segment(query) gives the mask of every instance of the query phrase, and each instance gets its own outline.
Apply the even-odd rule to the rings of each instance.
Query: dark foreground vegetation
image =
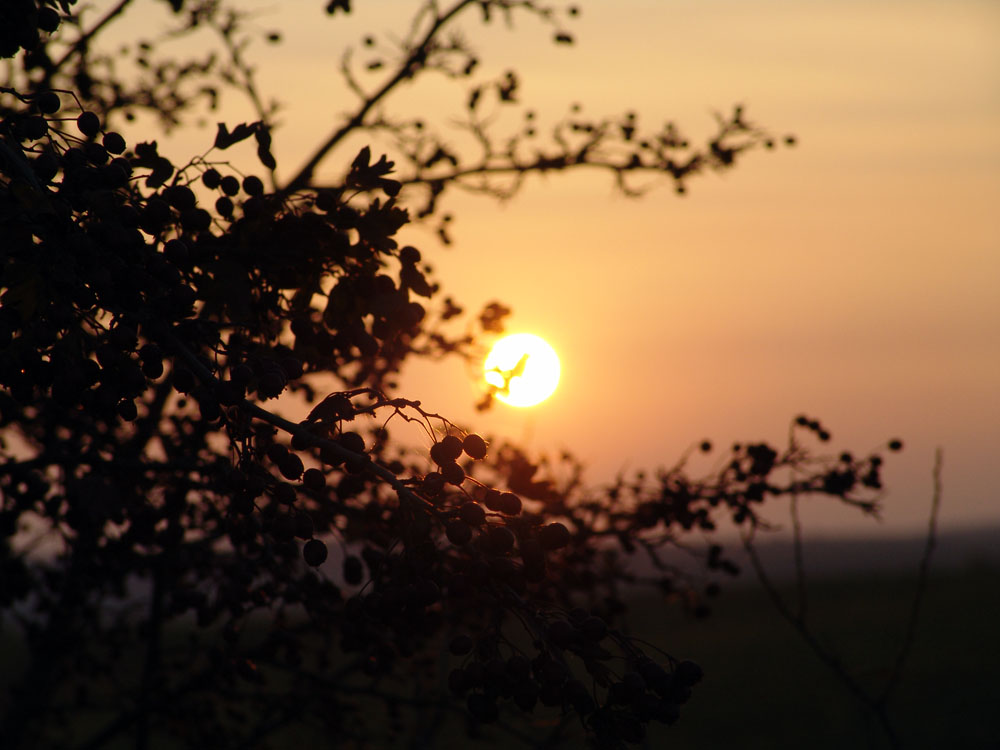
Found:
[[[427,251],[397,241],[399,230],[412,220],[437,221],[440,239],[448,241],[443,195],[456,188],[509,198],[526,178],[545,172],[600,168],[627,194],[635,174],[658,175],[681,192],[707,170],[728,170],[750,150],[772,148],[776,141],[734,106],[703,144],[689,143],[672,122],[649,129],[635,112],[591,119],[574,109],[544,131],[524,112],[507,134],[492,129],[517,104],[517,74],[487,80],[455,20],[542,22],[563,45],[576,10],[532,0],[421,1],[401,34],[360,41],[371,61],[361,69],[345,54],[342,70],[357,105],[291,177],[282,180],[272,142],[276,111],[260,93],[248,52],[254,41],[281,42],[226,2],[170,0],[173,27],[117,49],[102,48],[102,34],[130,9],[164,3],[123,0],[100,9],[68,0],[0,4],[0,56],[9,58],[0,92],[0,612],[7,642],[0,742],[6,748],[265,748],[305,742],[363,747],[390,740],[409,747],[439,747],[466,731],[539,744],[619,748],[642,743],[658,727],[676,727],[707,685],[726,686],[699,709],[715,716],[748,711],[763,679],[735,686],[711,657],[713,646],[663,626],[682,611],[702,619],[740,571],[732,547],[716,541],[721,522],[736,526],[750,551],[765,530],[760,508],[781,504],[795,515],[799,501],[843,503],[867,515],[880,510],[882,464],[901,441],[848,450],[813,416],[793,416],[780,446],[751,439],[722,447],[696,442],[689,451],[717,457],[705,474],[690,471],[686,454],[663,469],[635,473],[610,486],[588,487],[571,456],[548,462],[500,439],[489,441],[396,387],[404,363],[423,357],[475,357],[477,339],[501,332],[508,308],[496,301],[470,317],[436,282]],[[449,132],[385,106],[393,91],[431,72],[463,89],[459,118],[475,149],[452,148]],[[134,116],[153,113],[168,130],[214,115],[218,97],[246,95],[258,115],[252,123],[221,122],[196,156],[161,153],[155,132],[134,132]],[[195,60],[170,58],[169,41],[205,31],[215,35],[217,50]],[[901,745],[882,706],[842,667],[839,678],[880,722],[887,743]],[[746,648],[771,665],[795,660],[791,638]],[[309,418],[295,423],[283,417],[281,396],[309,403]],[[316,3],[316,22],[336,22],[352,5]],[[401,443],[395,428],[405,422],[423,429],[422,445]],[[806,639],[801,603],[786,617]],[[639,557],[653,572],[637,581],[630,561]],[[739,643],[739,624],[713,635]],[[383,138],[389,157],[358,140]],[[338,177],[319,179],[321,161]],[[638,600],[638,583],[657,594]],[[795,722],[772,711],[768,723]],[[680,549],[683,565],[664,559]]]

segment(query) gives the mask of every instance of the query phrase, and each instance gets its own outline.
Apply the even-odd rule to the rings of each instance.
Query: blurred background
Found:
[[[546,337],[563,359],[562,385],[543,405],[521,410],[498,404],[486,415],[475,412],[480,374],[457,361],[414,363],[404,374],[401,391],[481,433],[519,440],[540,451],[569,450],[585,461],[592,483],[608,482],[619,472],[672,464],[692,442],[710,438],[718,449],[704,460],[706,472],[733,441],[766,440],[780,445],[795,414],[817,417],[832,434],[831,451],[879,449],[896,436],[907,446],[886,463],[884,521],[880,524],[831,503],[802,509],[808,534],[909,535],[927,523],[934,447],[944,450],[943,527],[1000,526],[1000,501],[993,478],[1000,441],[1000,117],[1000,5],[990,0],[756,2],[630,0],[624,3],[580,3],[580,15],[561,24],[576,37],[573,45],[552,45],[552,30],[524,17],[510,29],[501,22],[467,25],[465,35],[480,51],[483,74],[520,73],[519,102],[538,113],[539,131],[578,102],[593,117],[633,110],[652,129],[671,119],[694,142],[714,131],[713,114],[743,103],[748,119],[776,134],[798,136],[797,147],[754,152],[731,172],[691,179],[685,197],[653,179],[642,199],[625,199],[602,173],[537,176],[509,203],[455,193],[446,199],[454,245],[444,249],[430,227],[409,227],[404,237],[433,262],[444,287],[472,312],[496,298],[514,308],[508,329]],[[355,102],[337,71],[347,45],[365,59],[361,39],[370,33],[381,43],[404,35],[415,3],[381,0],[329,18],[315,0],[289,0],[280,4],[260,3],[256,24],[283,33],[281,45],[250,47],[262,91],[284,103],[274,147],[281,176],[290,176]],[[466,88],[430,75],[392,99],[386,110],[446,123],[463,112]],[[229,94],[218,117],[165,139],[167,154],[200,151],[212,140],[216,120],[255,119],[247,103]],[[118,30],[126,44],[157,27],[148,5]],[[323,164],[318,174],[339,175],[353,154],[349,147]],[[521,114],[498,112],[516,125]]]

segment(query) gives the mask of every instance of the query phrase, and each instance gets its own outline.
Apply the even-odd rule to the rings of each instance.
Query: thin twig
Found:
[[[881,705],[886,704],[893,690],[898,683],[906,660],[911,650],[921,606],[926,591],[931,559],[936,544],[937,526],[942,490],[941,474],[943,461],[942,449],[938,448],[935,453],[935,460],[932,473],[933,481],[933,493],[924,552],[920,561],[916,588],[902,643],[887,684],[876,702]]]
[[[768,576],[753,544],[752,533],[743,535],[742,540],[758,579],[779,614],[793,626],[803,640],[824,664],[829,668],[861,706],[870,711],[885,734],[891,748],[898,750],[902,747],[882,704],[871,697],[846,670],[838,657],[820,643],[801,618],[797,617],[791,610]]]
[[[56,63],[51,70],[50,74],[61,69],[72,56],[86,49],[87,46],[92,38],[101,31],[104,27],[125,10],[127,6],[131,4],[133,0],[120,0],[120,2],[113,8],[93,27],[88,31],[82,34]]]
[[[790,501],[790,511],[793,533],[793,551],[798,603],[797,601],[798,618],[804,621],[806,617],[807,607],[807,590],[802,539],[802,529],[800,517],[798,511],[798,493],[793,490]]]

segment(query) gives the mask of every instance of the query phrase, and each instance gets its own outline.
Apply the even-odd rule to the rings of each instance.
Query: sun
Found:
[[[506,336],[495,343],[484,363],[484,378],[496,398],[511,406],[524,407],[536,405],[550,396],[555,390],[560,378],[560,361],[554,349],[544,340],[533,334],[521,333]]]

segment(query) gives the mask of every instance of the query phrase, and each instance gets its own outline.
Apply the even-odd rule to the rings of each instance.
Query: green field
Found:
[[[773,608],[763,591],[749,581],[722,593],[710,618],[698,621],[659,600],[638,598],[631,601],[631,632],[682,658],[692,658],[703,665],[706,675],[675,727],[655,726],[644,747],[697,749],[738,748],[742,750],[785,748],[889,748],[881,730]],[[932,573],[912,651],[888,708],[903,747],[1000,750],[1000,569],[983,567]],[[876,689],[884,684],[894,661],[913,593],[914,576],[872,574],[812,583],[809,590],[809,620],[822,643],[835,645],[847,670],[863,685]],[[411,745],[410,737],[398,737],[392,747],[522,747],[502,727],[487,727],[479,742],[471,741],[458,721],[432,744]],[[308,743],[320,747],[341,745],[303,725],[271,737],[267,747],[278,749]],[[537,736],[556,721],[557,710],[539,708],[527,722],[515,712],[505,713],[506,722]],[[16,650],[8,632],[0,663],[0,675],[18,671]],[[100,723],[81,715],[78,726],[81,736],[91,734]],[[372,705],[371,725],[384,727],[383,718]],[[583,747],[579,733],[561,747]],[[130,747],[125,737],[107,747]]]
[[[713,618],[696,623],[678,616],[640,625],[672,652],[694,658],[703,664],[707,676],[676,726],[657,736],[651,746],[699,749],[720,748],[878,748],[889,747],[880,729],[775,610],[760,588],[748,587],[727,592],[718,602]],[[887,708],[904,748],[1000,749],[1000,570],[981,568],[931,575],[911,654]],[[823,643],[835,645],[846,669],[862,684],[876,691],[885,684],[898,649],[914,588],[913,577],[871,575],[811,584],[807,618]]]

